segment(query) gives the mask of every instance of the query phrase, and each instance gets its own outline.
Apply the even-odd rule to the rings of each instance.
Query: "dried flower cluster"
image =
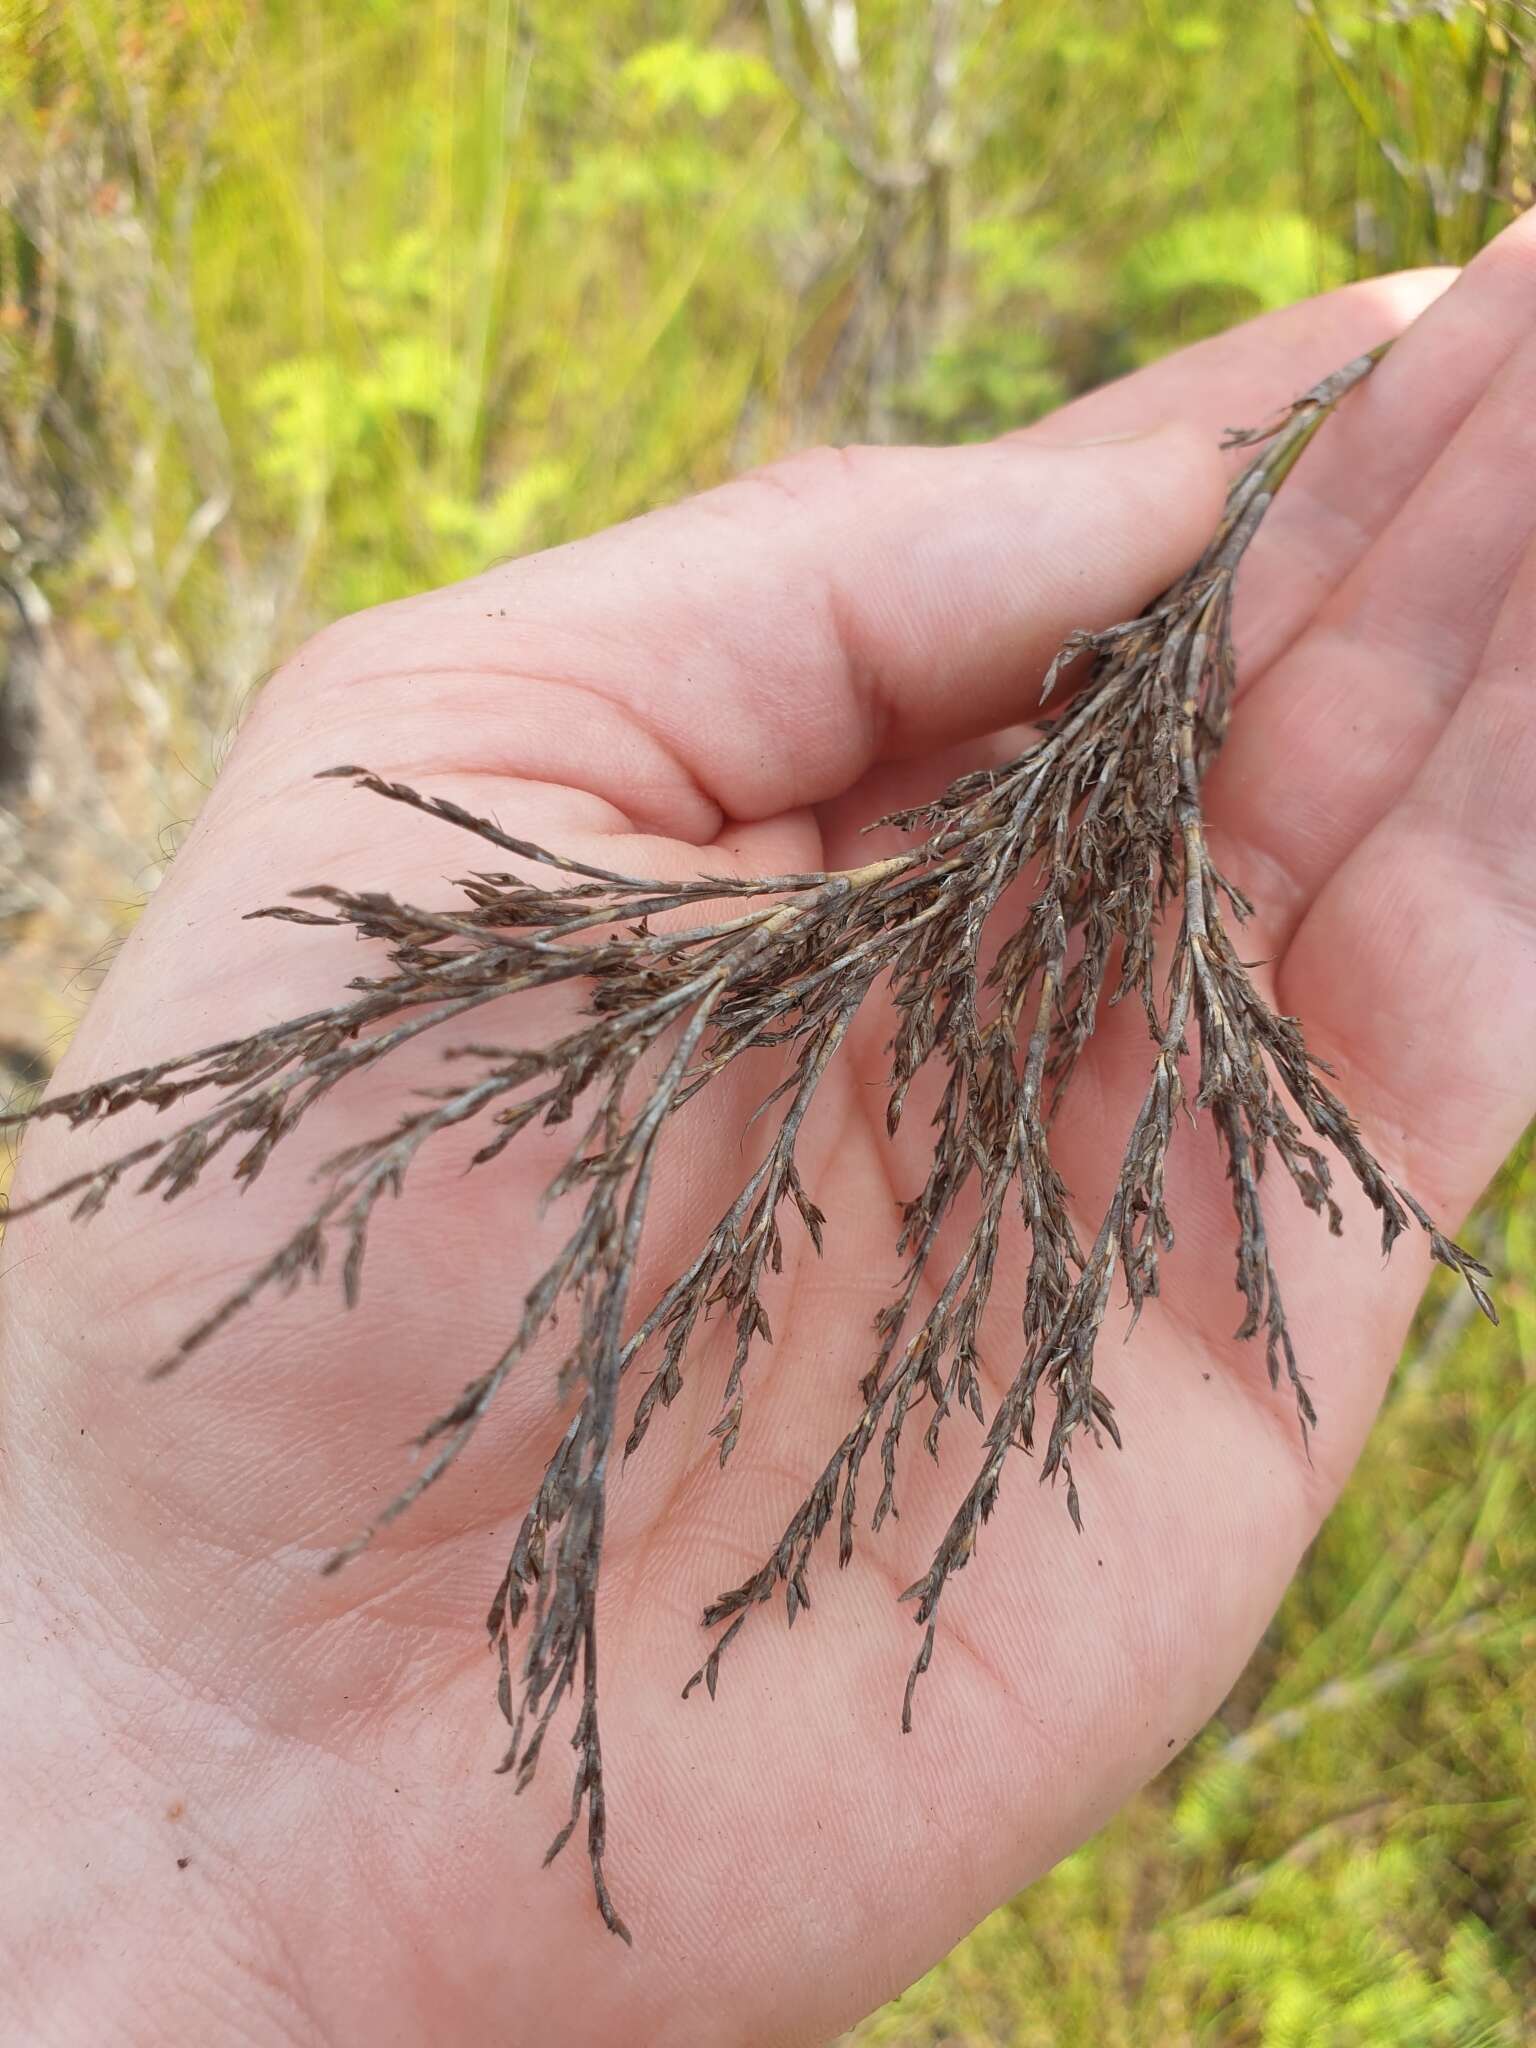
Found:
[[[1488,1309],[1481,1267],[1385,1176],[1291,1020],[1271,1012],[1234,949],[1227,922],[1249,908],[1213,865],[1202,825],[1201,780],[1222,739],[1235,687],[1230,627],[1236,571],[1277,489],[1323,419],[1374,363],[1365,356],[1317,386],[1261,433],[1208,550],[1142,617],[1066,641],[1045,685],[1080,660],[1087,679],[1010,767],[964,776],[933,802],[890,820],[912,836],[911,847],[848,872],[656,885],[559,856],[458,808],[349,766],[330,772],[439,818],[558,880],[476,874],[452,912],[322,886],[267,916],[350,927],[387,947],[390,966],[334,1007],[46,1101],[31,1114],[85,1124],[142,1102],[166,1109],[211,1091],[213,1108],[42,1195],[89,1215],[138,1168],[140,1188],[177,1196],[228,1150],[236,1179],[249,1182],[323,1094],[426,1032],[442,1032],[523,991],[572,982],[586,989],[579,1016],[548,1043],[511,1049],[450,1039],[456,1081],[322,1167],[314,1212],[155,1368],[171,1372],[267,1290],[319,1274],[328,1240],[344,1240],[343,1287],[356,1299],[372,1210],[437,1133],[479,1118],[488,1132],[473,1161],[486,1167],[535,1122],[577,1133],[551,1194],[573,1196],[574,1226],[528,1294],[504,1349],[421,1434],[433,1453],[375,1522],[328,1562],[334,1570],[449,1470],[534,1342],[565,1309],[562,1381],[578,1404],[518,1532],[488,1619],[511,1736],[504,1766],[526,1785],[562,1700],[580,1697],[570,1818],[549,1852],[562,1848],[584,1814],[597,1899],[609,1927],[625,1933],[603,1880],[605,1813],[596,1670],[596,1602],[623,1377],[642,1358],[652,1365],[623,1452],[631,1455],[680,1389],[694,1335],[711,1315],[731,1319],[736,1340],[715,1431],[723,1461],[737,1440],[752,1347],[770,1335],[761,1295],[791,1211],[820,1251],[823,1217],[802,1179],[796,1153],[809,1109],[861,1006],[879,988],[894,1007],[888,1123],[894,1132],[914,1077],[935,1067],[942,1083],[927,1179],[904,1207],[901,1285],[879,1316],[855,1414],[769,1556],[703,1617],[722,1630],[696,1676],[714,1694],[723,1651],[781,1585],[790,1621],[808,1598],[812,1553],[834,1520],[840,1561],[852,1553],[859,1479],[876,1453],[875,1528],[892,1509],[900,1441],[915,1409],[931,1452],[957,1404],[987,1423],[980,1464],[923,1576],[908,1592],[923,1634],[906,1688],[905,1727],[950,1576],[969,1561],[1013,1450],[1034,1446],[1042,1398],[1050,1413],[1040,1477],[1059,1477],[1079,1521],[1072,1452],[1080,1432],[1119,1439],[1111,1401],[1095,1379],[1095,1346],[1118,1275],[1133,1309],[1158,1290],[1160,1256],[1174,1243],[1163,1180],[1191,1044],[1199,1044],[1192,1106],[1212,1118],[1231,1180],[1244,1337],[1264,1333],[1271,1382],[1289,1381],[1305,1427],[1315,1416],[1298,1367],[1266,1233],[1260,1179],[1271,1158],[1337,1230],[1325,1145],[1344,1162],[1379,1212],[1387,1246],[1413,1220]],[[772,1135],[737,1197],[657,1301],[632,1300],[636,1256],[667,1122],[745,1050],[779,1047],[787,1076],[763,1105]],[[1149,1030],[1148,1078],[1108,1204],[1090,1243],[1079,1240],[1051,1154],[1051,1124],[1106,1002],[1139,1001]],[[977,1355],[1008,1207],[1021,1211],[1031,1243],[1017,1372],[989,1421],[982,1414]],[[1033,898],[1023,918],[983,955],[994,911],[1022,876]],[[937,1259],[941,1227],[958,1212],[971,1220],[957,1258]],[[1157,972],[1159,933],[1178,907],[1171,963]],[[714,922],[652,921],[710,904]]]

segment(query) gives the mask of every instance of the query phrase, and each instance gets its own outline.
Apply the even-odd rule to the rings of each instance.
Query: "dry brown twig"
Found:
[[[880,1315],[855,1417],[759,1569],[708,1607],[704,1625],[722,1630],[690,1684],[715,1691],[722,1657],[753,1612],[782,1586],[789,1621],[808,1600],[812,1553],[835,1519],[839,1561],[850,1558],[863,1466],[878,1451],[874,1528],[892,1511],[898,1448],[911,1411],[926,1407],[929,1451],[957,1404],[984,1418],[976,1364],[1003,1218],[1016,1203],[1031,1234],[1020,1365],[986,1428],[982,1460],[922,1578],[907,1591],[923,1633],[905,1691],[903,1726],[931,1654],[945,1585],[970,1558],[1012,1450],[1033,1448],[1041,1399],[1052,1404],[1039,1476],[1059,1479],[1080,1524],[1072,1451],[1080,1431],[1120,1441],[1111,1402],[1095,1380],[1095,1345],[1119,1274],[1133,1310],[1154,1294],[1173,1232],[1164,1197],[1164,1164],[1186,1090],[1180,1059],[1199,1040],[1193,1108],[1211,1115],[1231,1181],[1244,1338],[1264,1333],[1271,1384],[1287,1379],[1305,1429],[1315,1415],[1298,1366],[1266,1234],[1259,1184],[1270,1157],[1337,1231],[1325,1146],[1341,1159],[1379,1212],[1386,1247],[1413,1222],[1491,1316],[1484,1268],[1387,1177],[1307,1051],[1298,1023],[1269,1009],[1234,949],[1227,922],[1249,908],[1213,865],[1202,828],[1201,781],[1222,740],[1236,683],[1230,629],[1236,572],[1276,492],[1324,419],[1374,365],[1370,354],[1325,379],[1264,430],[1232,441],[1257,447],[1201,560],[1135,621],[1067,639],[1045,682],[1082,657],[1088,679],[1011,766],[964,776],[932,802],[890,820],[913,836],[910,847],[850,872],[658,884],[561,857],[437,799],[349,766],[329,771],[559,876],[547,885],[500,872],[470,878],[451,914],[322,886],[266,916],[344,926],[387,945],[390,967],[336,1006],[45,1101],[29,1114],[87,1124],[138,1103],[167,1109],[211,1091],[211,1109],[38,1197],[90,1215],[138,1168],[141,1190],[179,1195],[224,1151],[246,1182],[339,1081],[513,993],[570,982],[587,985],[580,1017],[545,1045],[452,1048],[474,1071],[322,1166],[319,1202],[300,1228],[154,1367],[170,1373],[267,1290],[319,1274],[328,1237],[344,1239],[343,1290],[356,1299],[371,1212],[435,1135],[476,1118],[490,1127],[473,1163],[486,1166],[531,1125],[582,1117],[553,1194],[575,1197],[576,1225],[530,1290],[504,1349],[421,1434],[432,1454],[373,1523],[327,1562],[334,1571],[447,1472],[558,1307],[571,1310],[563,1380],[580,1401],[524,1516],[488,1617],[511,1737],[503,1767],[528,1784],[560,1703],[579,1694],[571,1815],[549,1852],[562,1848],[584,1813],[596,1896],[608,1926],[625,1934],[603,1878],[605,1815],[596,1672],[596,1600],[622,1378],[642,1355],[656,1358],[622,1452],[631,1455],[680,1388],[692,1337],[713,1313],[732,1319],[737,1338],[714,1433],[726,1460],[741,1428],[745,1365],[768,1328],[761,1297],[788,1204],[819,1251],[823,1219],[796,1165],[804,1118],[859,1009],[880,984],[894,1005],[889,1128],[921,1068],[942,1070],[930,1172],[904,1210],[902,1284]],[[670,1118],[744,1051],[779,1046],[790,1071],[767,1105],[778,1125],[736,1199],[656,1302],[633,1304],[630,1290],[661,1137]],[[1080,1244],[1051,1155],[1052,1119],[1107,1001],[1142,1004],[1151,1043],[1148,1081],[1096,1236]],[[1034,902],[984,968],[982,937],[1009,885],[1031,877]],[[973,1219],[954,1263],[935,1262],[940,1229],[962,1203]],[[1154,964],[1165,913],[1178,906],[1177,936],[1161,988]],[[726,901],[708,924],[650,920]]]

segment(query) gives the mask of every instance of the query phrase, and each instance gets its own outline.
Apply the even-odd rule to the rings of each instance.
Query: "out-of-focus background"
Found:
[[[1009,427],[1178,344],[1354,275],[1469,255],[1532,196],[1534,11],[1514,0],[307,0],[0,0],[0,1093],[40,1082],[193,813],[251,690],[304,633],[333,616],[583,533],[814,438],[975,438]],[[1231,1700],[1193,1748],[1110,1827],[852,2037],[866,2044],[1263,2044],[1263,2048],[1471,2048],[1536,2039],[1536,1205],[1527,1146],[1470,1227],[1497,1274],[1503,1327],[1473,1325],[1464,1296],[1434,1290],[1368,1457]]]

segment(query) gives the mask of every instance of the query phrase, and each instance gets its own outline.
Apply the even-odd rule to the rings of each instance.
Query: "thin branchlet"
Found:
[[[1335,372],[1260,432],[1230,438],[1256,449],[1201,560],[1138,619],[1068,638],[1044,683],[1048,701],[1069,666],[1087,676],[1012,764],[964,776],[933,801],[885,821],[909,835],[906,849],[851,871],[657,884],[559,855],[448,802],[351,766],[327,772],[445,822],[557,882],[501,871],[471,874],[451,912],[324,886],[258,916],[350,928],[386,949],[387,970],[353,980],[348,1001],[50,1099],[0,1125],[52,1117],[84,1126],[144,1103],[163,1111],[209,1097],[202,1113],[58,1184],[12,1215],[71,1198],[89,1216],[126,1180],[174,1199],[224,1153],[238,1182],[253,1181],[321,1097],[428,1033],[446,1034],[448,1085],[412,1098],[393,1125],[324,1162],[312,1212],[152,1369],[170,1373],[266,1293],[317,1275],[336,1240],[347,1301],[356,1300],[374,1206],[399,1190],[423,1146],[471,1120],[486,1130],[472,1163],[486,1167],[528,1129],[572,1123],[576,1138],[549,1191],[575,1220],[528,1293],[503,1349],[420,1434],[431,1454],[373,1522],[327,1562],[335,1570],[454,1466],[508,1379],[562,1317],[562,1384],[577,1406],[522,1520],[487,1619],[510,1736],[503,1767],[526,1786],[563,1702],[576,1702],[572,1804],[551,1856],[582,1822],[602,1918],[628,1940],[604,1878],[606,1812],[599,1722],[597,1600],[623,1378],[641,1357],[652,1363],[620,1455],[632,1456],[681,1389],[695,1337],[711,1317],[729,1319],[735,1339],[712,1430],[724,1463],[740,1438],[755,1346],[772,1338],[763,1296],[793,1219],[820,1253],[825,1220],[800,1172],[799,1143],[822,1081],[877,988],[893,1008],[887,1125],[894,1134],[919,1074],[939,1076],[929,1170],[901,1217],[899,1284],[879,1315],[847,1428],[759,1568],[705,1610],[718,1635],[693,1679],[715,1694],[722,1657],[754,1611],[782,1588],[789,1623],[809,1601],[812,1555],[834,1522],[840,1563],[852,1556],[863,1468],[875,1455],[873,1528],[896,1511],[899,1448],[914,1411],[935,1458],[946,1418],[963,1406],[985,1426],[981,1461],[922,1577],[908,1591],[922,1639],[905,1688],[903,1726],[933,1654],[941,1598],[997,1503],[1008,1458],[1046,1432],[1039,1476],[1061,1481],[1071,1519],[1082,1526],[1073,1455],[1080,1436],[1121,1441],[1111,1401],[1096,1379],[1096,1343],[1118,1284],[1134,1315],[1156,1292],[1173,1235],[1164,1170],[1180,1112],[1207,1112],[1231,1181],[1243,1339],[1263,1335],[1270,1383],[1288,1382],[1304,1432],[1317,1418],[1287,1323],[1260,1192],[1271,1161],[1337,1232],[1329,1155],[1341,1160],[1379,1213],[1385,1247],[1413,1223],[1492,1315],[1482,1268],[1382,1171],[1293,1021],[1267,1006],[1228,930],[1250,907],[1211,861],[1200,786],[1224,735],[1236,686],[1231,631],[1235,575],[1277,489],[1334,406],[1370,372],[1379,350]],[[777,1049],[785,1074],[756,1111],[768,1132],[761,1160],[656,1301],[636,1303],[633,1284],[659,1150],[669,1120],[749,1050]],[[1106,1006],[1131,999],[1147,1019],[1149,1069],[1107,1205],[1085,1247],[1051,1154],[1052,1125]],[[1030,1246],[1015,1373],[988,1421],[980,1387],[981,1333],[1008,1215],[1021,1216]],[[545,1044],[483,1045],[465,1035],[479,1012],[534,989],[580,990],[579,1012]],[[1023,879],[1027,907],[1000,935],[999,907]]]

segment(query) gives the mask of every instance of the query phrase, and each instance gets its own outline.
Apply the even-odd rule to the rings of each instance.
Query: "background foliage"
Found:
[[[35,1081],[192,811],[248,692],[288,647],[325,618],[602,526],[818,435],[947,439],[992,434],[1183,341],[1357,273],[1466,256],[1532,194],[1531,9],[1512,0],[857,0],[0,0],[0,1080]],[[1529,1655],[1536,1638],[1536,1168],[1524,1152],[1474,1225],[1501,1277],[1502,1329],[1472,1327],[1449,1292],[1433,1295],[1371,1451],[1231,1700],[1195,1747],[1098,1837],[855,2036],[872,2043],[1255,2043],[1267,2048],[1474,2048],[1536,2033],[1536,1709]]]

